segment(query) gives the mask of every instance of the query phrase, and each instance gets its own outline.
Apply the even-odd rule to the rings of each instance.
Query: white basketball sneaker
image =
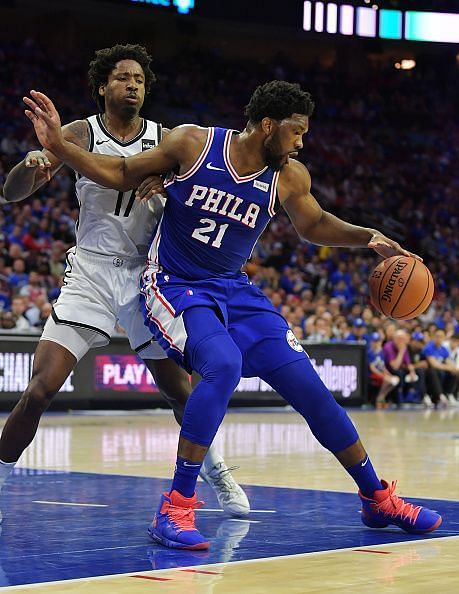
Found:
[[[457,407],[459,403],[458,402],[456,399],[454,394],[451,393],[447,396],[450,406]]]
[[[444,408],[448,408],[449,404],[450,404],[448,399],[444,394],[440,394],[439,397],[439,404],[438,402],[439,407]]]
[[[224,512],[236,517],[247,516],[250,511],[250,505],[247,497],[244,491],[236,482],[230,472],[237,467],[228,468],[223,459],[219,454],[215,452],[212,445],[207,453],[201,468],[200,477],[212,487],[215,492],[220,505]]]
[[[434,405],[430,396],[431,395],[425,394],[423,398],[423,403],[425,407],[429,409],[434,408]]]

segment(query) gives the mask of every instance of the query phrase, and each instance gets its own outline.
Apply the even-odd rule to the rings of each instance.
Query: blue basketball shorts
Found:
[[[221,320],[223,326],[241,351],[243,360],[242,377],[259,376],[307,356],[285,320],[274,308],[268,298],[242,273],[233,279],[215,278],[190,281],[147,267],[142,277],[141,302],[145,323],[167,355],[190,372],[191,368],[187,355],[187,332],[183,317],[184,312],[190,308],[202,306],[212,308]]]

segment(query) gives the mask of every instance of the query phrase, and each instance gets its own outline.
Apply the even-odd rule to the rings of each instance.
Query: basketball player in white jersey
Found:
[[[61,293],[45,326],[35,354],[32,376],[29,385],[8,418],[0,439],[0,487],[9,475],[17,460],[34,437],[42,414],[77,363],[90,348],[107,345],[118,321],[125,330],[131,346],[144,361],[180,423],[187,398],[191,390],[186,372],[168,358],[146,327],[139,306],[139,277],[145,265],[150,239],[162,213],[165,198],[156,197],[148,202],[135,201],[135,191],[122,193],[96,184],[87,178],[77,175],[76,191],[80,206],[80,214],[76,229],[76,246],[67,253],[67,266]],[[118,45],[97,52],[89,70],[89,81],[93,96],[102,113],[63,126],[64,137],[88,151],[111,155],[128,156],[156,146],[164,133],[161,124],[141,118],[139,112],[155,76],[150,68],[150,57],[144,48],[138,45]],[[44,150],[30,152],[10,173],[4,187],[6,202],[23,200],[48,181],[64,165],[51,153]],[[246,515],[250,508],[246,495],[232,477],[221,456],[211,447],[200,475],[213,487],[224,510],[233,515]],[[150,188],[162,190],[160,178],[150,178]]]

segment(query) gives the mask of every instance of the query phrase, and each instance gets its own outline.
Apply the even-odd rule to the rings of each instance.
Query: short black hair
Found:
[[[152,59],[144,46],[129,44],[124,45],[118,44],[110,48],[99,49],[95,53],[95,57],[90,63],[88,73],[89,84],[92,96],[98,107],[103,112],[105,108],[105,98],[99,94],[99,87],[107,83],[109,75],[115,68],[117,63],[122,60],[133,60],[139,63],[143,70],[145,77],[145,95],[148,95],[152,83],[156,81],[155,75],[151,69],[150,64]]]
[[[245,115],[247,115],[250,121],[255,123],[259,122],[265,117],[269,117],[276,120],[282,120],[289,117],[294,113],[303,114],[307,116],[312,115],[314,108],[314,103],[310,94],[302,90],[298,83],[291,83],[284,81],[274,80],[259,86],[255,90],[248,104],[245,109]]]

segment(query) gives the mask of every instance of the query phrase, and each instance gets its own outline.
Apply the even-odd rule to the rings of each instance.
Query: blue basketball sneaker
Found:
[[[170,548],[200,550],[209,548],[210,544],[199,532],[196,528],[195,523],[195,516],[194,509],[201,507],[205,502],[198,501],[196,493],[190,498],[185,497],[175,490],[169,493],[165,492],[162,495],[159,506],[152,523],[148,529],[148,532],[152,539]]]
[[[395,494],[395,489],[397,481],[393,481],[390,485],[385,481],[381,480],[383,489],[374,491],[372,499],[365,497],[359,490],[359,496],[362,502],[362,509],[361,518],[363,523],[367,526],[373,528],[382,528],[386,527],[390,524],[395,524],[407,532],[420,534],[431,532],[440,526],[442,518],[438,513],[432,510],[406,502]]]

